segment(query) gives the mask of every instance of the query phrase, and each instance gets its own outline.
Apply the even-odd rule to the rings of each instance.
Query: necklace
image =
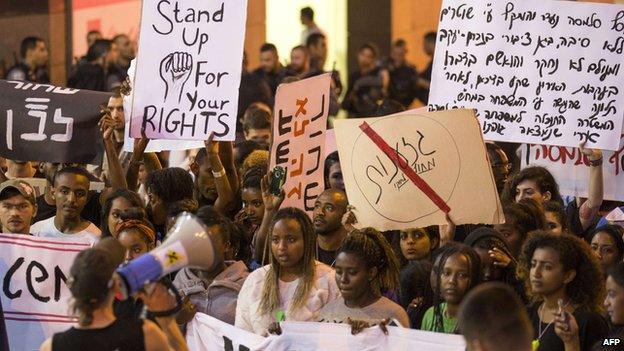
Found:
[[[537,351],[539,349],[540,345],[540,341],[542,337],[551,325],[553,324],[554,320],[547,324],[547,325],[542,332],[542,310],[544,309],[545,303],[544,303],[539,307],[538,312],[538,337],[532,341],[532,349],[533,351]],[[562,309],[568,306],[568,305],[570,301],[569,299],[568,302],[564,305],[560,305],[561,310]]]

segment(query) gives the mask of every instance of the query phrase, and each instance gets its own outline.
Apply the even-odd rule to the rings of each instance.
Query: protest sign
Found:
[[[337,151],[337,147],[336,142],[335,133],[334,129],[327,129],[326,132],[325,152],[325,157],[326,157],[333,152]]]
[[[71,162],[95,164],[101,164],[104,150],[101,134],[97,125],[100,118],[100,105],[108,102],[110,94],[85,90],[73,89],[29,82],[0,80],[0,130],[2,131],[0,139],[0,156],[13,160],[26,160],[56,162]]]
[[[313,211],[315,199],[324,191],[324,165],[326,136],[325,136],[329,105],[329,99],[331,74],[324,74],[318,76],[279,86],[276,93],[270,159],[270,170],[279,165],[286,169],[286,180],[284,186],[286,196],[282,207],[296,207],[308,212]]]
[[[417,350],[440,351],[463,351],[465,347],[465,341],[461,335],[435,333],[399,327],[389,326],[387,335],[377,326],[367,328],[357,335],[351,335],[351,326],[344,324],[308,322],[281,322],[282,335],[271,335],[265,338],[233,326],[201,313],[197,313],[193,321],[188,324],[186,339],[189,349],[196,351],[207,351],[222,350],[226,351],[261,350],[297,350],[302,351],[335,350],[355,351],[366,350]]]
[[[247,0],[216,1],[212,0],[196,0],[174,1],[143,1],[139,46],[135,79],[133,83],[134,99],[131,114],[130,137],[139,138],[143,129],[148,138],[155,139],[206,140],[211,132],[215,132],[216,140],[234,140],[245,30]]]
[[[0,296],[11,350],[38,350],[42,342],[55,333],[68,329],[76,319],[69,315],[69,299],[71,295],[66,283],[73,260],[79,252],[90,247],[89,243],[77,240],[46,238],[15,234],[0,234],[0,275],[3,280],[3,288]]]
[[[433,109],[446,109],[456,107],[476,108],[485,140],[518,142],[576,147],[582,141],[588,140],[588,147],[616,150],[619,144],[624,104],[624,71],[621,66],[624,58],[624,6],[618,5],[541,0],[477,1],[445,0],[442,5],[433,69],[429,106]]]
[[[522,168],[529,166],[542,166],[548,169],[556,179],[561,195],[588,197],[589,173],[589,160],[576,148],[569,148],[557,146],[550,146],[526,144],[521,146],[521,164]],[[621,139],[618,151],[603,151],[603,176],[604,200],[624,201],[624,139]]]
[[[398,230],[446,224],[445,211],[450,208],[450,217],[457,224],[475,223],[496,224],[504,221],[501,207],[477,120],[472,110],[450,110],[440,112],[335,121],[335,129],[343,176],[348,197],[360,224],[365,227],[374,227],[380,230]],[[378,139],[386,143],[401,161],[393,162],[380,147]],[[366,130],[361,130],[364,122],[380,137],[371,139]],[[423,182],[417,186],[408,173],[413,173]]]
[[[177,140],[155,139],[151,139],[144,152],[156,152],[165,151],[184,150],[195,149],[204,147],[204,140]],[[124,132],[124,138],[123,151],[129,152],[133,152],[134,148],[134,139],[130,137],[130,120],[126,120]],[[131,89],[129,95],[123,95],[123,101],[124,111],[128,111],[128,116],[131,113],[133,104],[134,89]],[[134,81],[136,69],[136,58],[130,61],[131,62],[127,72],[130,82]],[[130,85],[132,88],[132,83]]]

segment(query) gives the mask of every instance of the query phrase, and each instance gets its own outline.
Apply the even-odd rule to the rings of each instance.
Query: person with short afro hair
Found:
[[[170,205],[175,202],[187,199],[193,199],[193,192],[194,186],[192,177],[188,172],[181,168],[174,167],[154,171],[147,176],[146,185],[149,200],[148,207],[148,211],[151,217],[151,221],[156,227],[159,233],[163,233],[167,218],[167,212]]]

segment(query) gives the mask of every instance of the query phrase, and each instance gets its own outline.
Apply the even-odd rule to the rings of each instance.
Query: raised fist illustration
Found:
[[[173,52],[163,58],[160,65],[160,76],[165,84],[165,91],[164,100],[166,101],[175,98],[180,103],[184,86],[191,74],[193,67],[193,58],[189,53],[181,52]]]

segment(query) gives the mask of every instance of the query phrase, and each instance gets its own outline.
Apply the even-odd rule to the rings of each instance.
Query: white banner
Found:
[[[134,97],[130,126],[130,137],[138,138],[143,128],[149,139],[205,140],[214,131],[217,140],[234,140],[245,31],[247,0],[218,1],[214,0],[196,0],[174,1],[160,0],[156,1],[143,1],[136,75],[133,85]]]
[[[194,320],[188,324],[187,341],[190,351],[211,351],[220,350],[229,351],[270,350],[274,351],[287,350],[309,351],[322,350],[360,351],[365,350],[416,350],[439,351],[465,351],[465,343],[463,337],[459,335],[435,333],[397,327],[388,327],[389,334],[385,335],[380,328],[376,326],[366,329],[356,336],[352,335],[350,326],[343,324],[303,322],[281,322],[282,335],[273,335],[265,338],[238,328],[201,313],[197,313]]]
[[[579,197],[587,197],[589,181],[589,160],[581,154],[578,148],[526,144],[521,146],[521,164],[522,168],[529,166],[542,166],[548,169],[553,175],[558,183],[561,194]],[[609,200],[624,201],[624,134],[622,134],[623,139],[621,139],[618,151],[603,151],[603,165],[604,199]]]
[[[455,107],[477,108],[485,140],[531,143],[574,147],[588,139],[588,146],[602,149],[617,150],[624,109],[624,70],[621,66],[624,60],[624,5],[538,0],[516,0],[502,1],[480,0],[445,0],[442,5],[433,69],[429,106],[434,109],[447,109]]]
[[[90,247],[89,243],[76,240],[58,239],[12,234],[0,234],[0,274],[3,284],[0,296],[11,350],[18,351],[38,350],[42,342],[55,333],[68,329],[76,320],[69,315],[69,299],[71,295],[66,283],[73,260],[79,252]]]

